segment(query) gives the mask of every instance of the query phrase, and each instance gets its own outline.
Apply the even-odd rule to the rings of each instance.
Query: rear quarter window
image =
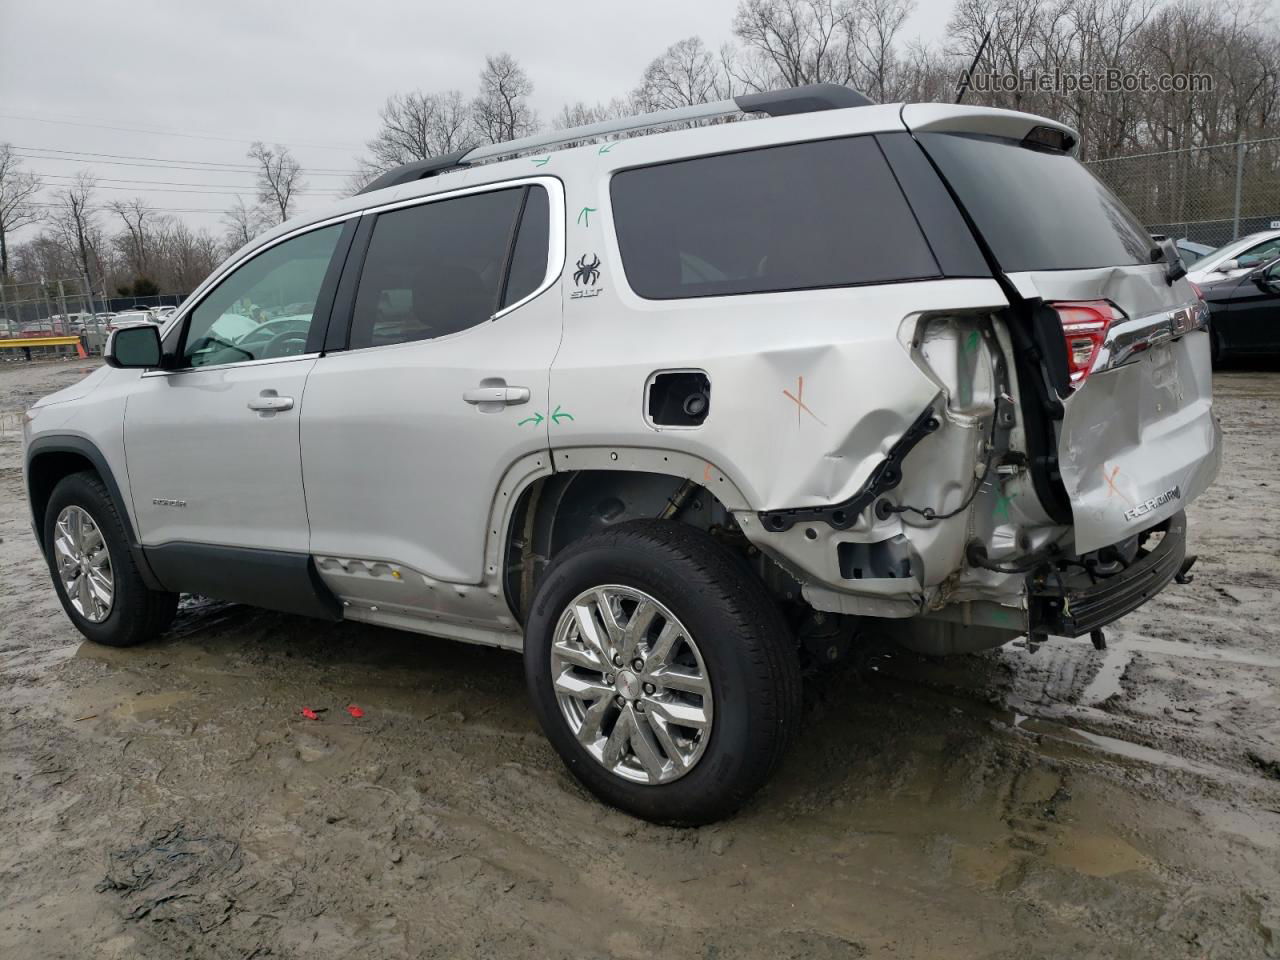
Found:
[[[870,136],[780,146],[699,158],[622,171],[611,179],[611,198],[616,233],[628,284],[639,295],[653,300],[822,288],[938,277],[939,267],[878,145]]]

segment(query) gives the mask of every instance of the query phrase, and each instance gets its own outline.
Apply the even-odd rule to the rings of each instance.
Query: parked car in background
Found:
[[[1200,286],[1200,293],[1210,310],[1210,327],[1214,363],[1243,356],[1280,357],[1280,254],[1273,261],[1236,276]]]
[[[1215,250],[1212,246],[1195,242],[1185,238],[1176,241],[1175,245],[1184,264],[1189,269],[1195,264],[1202,260]]]
[[[150,309],[150,312],[158,322],[162,323],[170,317],[176,312],[177,307],[170,305],[162,305]]]
[[[147,310],[137,310],[116,313],[106,327],[108,332],[130,326],[135,326],[143,324],[160,325],[159,321]]]
[[[1280,230],[1270,230],[1252,234],[1218,248],[1200,260],[1189,270],[1187,279],[1198,284],[1206,284],[1230,277],[1240,276],[1280,256]]]
[[[65,612],[88,639],[126,647],[164,632],[183,592],[336,620],[348,619],[522,651],[530,702],[569,770],[604,801],[656,822],[703,823],[730,814],[768,779],[798,731],[802,657],[824,662],[873,632],[934,656],[997,647],[1017,637],[1090,636],[1150,599],[1189,567],[1185,510],[1217,474],[1221,433],[1213,415],[1208,316],[1170,242],[1153,262],[1151,235],[1075,157],[1077,133],[1050,119],[1005,110],[935,103],[873,105],[854,91],[824,84],[698,105],[698,118],[763,118],[592,143],[596,137],[687,123],[692,107],[486,146],[389,170],[363,191],[266,232],[217,268],[164,327],[118,327],[98,371],[28,410],[23,471],[37,535]]]

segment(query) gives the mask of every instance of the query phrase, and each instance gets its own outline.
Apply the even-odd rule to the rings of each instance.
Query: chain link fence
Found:
[[[101,352],[112,316],[121,312],[150,310],[157,307],[179,305],[186,296],[181,294],[103,298],[87,292],[83,280],[76,278],[62,278],[31,283],[0,283],[0,341],[75,336],[80,337],[84,348],[91,353]],[[36,348],[36,353],[58,353],[56,348]],[[0,360],[14,358],[13,351],[3,351]],[[21,356],[30,355],[30,349],[24,349]]]
[[[1280,228],[1280,137],[1093,161],[1087,167],[1116,194],[1153,233],[1219,247],[1237,238],[1263,230]]]

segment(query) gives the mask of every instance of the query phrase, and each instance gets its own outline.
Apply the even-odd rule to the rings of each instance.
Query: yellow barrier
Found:
[[[56,337],[41,337],[6,339],[0,339],[0,347],[21,347],[66,346],[77,346],[81,343],[79,336],[60,336]]]

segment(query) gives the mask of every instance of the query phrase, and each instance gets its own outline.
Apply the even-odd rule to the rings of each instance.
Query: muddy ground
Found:
[[[801,741],[773,784],[733,821],[697,831],[654,827],[600,806],[576,787],[538,731],[525,698],[518,656],[355,624],[331,625],[200,600],[186,603],[170,637],[146,647],[117,651],[85,644],[60,610],[31,533],[21,486],[16,412],[39,396],[86,373],[84,363],[0,364],[0,581],[0,958],[316,957],[1020,958],[1063,957],[1280,958],[1280,478],[1280,373],[1227,372],[1216,381],[1227,452],[1219,484],[1189,511],[1198,575],[1122,621],[1104,655],[1085,642],[1057,640],[1033,654],[1018,646],[942,662],[878,649],[809,683]],[[324,708],[317,722],[300,717],[300,707]]]

